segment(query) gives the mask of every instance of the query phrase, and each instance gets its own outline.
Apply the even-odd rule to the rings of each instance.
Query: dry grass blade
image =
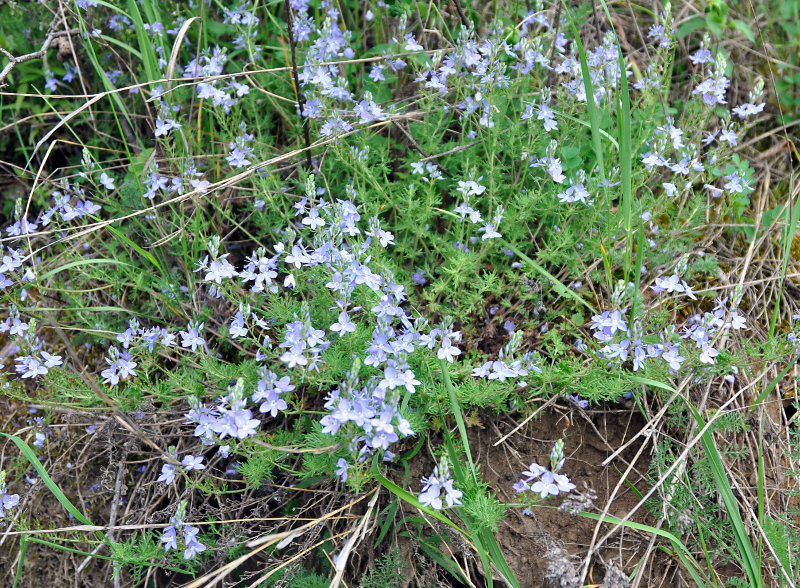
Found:
[[[339,513],[349,509],[377,492],[377,487],[353,501],[307,523],[295,529],[278,533],[271,534],[248,541],[244,546],[252,550],[212,572],[208,573],[182,588],[209,588],[221,581],[234,570],[246,561],[269,547],[276,545],[278,549],[285,547],[297,538],[317,525],[334,517]],[[285,519],[288,523],[292,519]]]
[[[200,20],[200,17],[196,16],[188,19],[185,21],[178,32],[174,41],[167,69],[166,78],[166,90],[169,91],[171,89],[174,78],[174,73],[179,56],[179,52],[184,38],[191,24],[196,20]]]
[[[352,531],[349,538],[345,541],[344,545],[339,553],[338,560],[335,567],[336,572],[330,583],[329,588],[338,588],[342,581],[347,565],[348,560],[352,551],[358,542],[363,540],[367,522],[369,521],[380,494],[379,490],[376,490],[368,505],[366,513],[362,516],[360,521]]]

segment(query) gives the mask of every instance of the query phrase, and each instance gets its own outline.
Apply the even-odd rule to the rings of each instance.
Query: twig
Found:
[[[16,65],[22,63],[36,59],[40,59],[44,56],[54,40],[60,37],[79,33],[78,28],[73,30],[53,32],[49,32],[39,50],[31,53],[19,56],[15,56],[5,49],[0,46],[0,53],[8,59],[8,62],[0,73],[0,89],[5,87],[9,84],[4,83],[4,79],[8,76]]]
[[[429,154],[424,151],[413,137],[399,122],[395,121],[394,126],[399,130],[410,140],[412,144],[425,158],[430,158]]]
[[[123,451],[122,455],[119,459],[119,463],[115,483],[114,495],[109,519],[109,530],[107,534],[109,542],[113,543],[115,538],[115,529],[118,510],[122,494],[122,488],[123,478],[125,471],[125,462],[127,458],[129,449],[127,443],[123,445]],[[115,573],[113,578],[114,588],[120,588],[120,579],[121,577],[119,573]]]
[[[556,44],[557,44],[560,25],[562,6],[562,2],[557,2],[556,11],[554,16],[553,23],[554,30],[553,35],[553,42],[550,49],[549,63],[552,63],[555,55]],[[547,85],[549,86],[553,85],[555,78],[555,72],[552,68],[548,73]]]
[[[452,4],[453,4],[458,14],[463,26],[466,28],[470,28],[470,22],[467,17],[461,5],[459,0],[452,0]]]
[[[303,114],[305,104],[301,87],[300,87],[293,30],[293,18],[289,0],[285,0],[284,2],[291,54],[293,81],[294,79],[294,88],[297,100],[306,149],[305,150],[307,167],[312,170],[311,147],[311,142],[307,119]]]

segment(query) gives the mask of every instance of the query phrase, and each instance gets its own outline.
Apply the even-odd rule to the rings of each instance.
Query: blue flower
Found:
[[[181,347],[190,348],[194,353],[197,349],[197,347],[205,345],[205,339],[200,335],[200,331],[204,328],[204,321],[197,324],[191,321],[188,326],[188,332],[182,331],[178,333],[181,337]]]
[[[0,519],[4,518],[6,514],[6,511],[17,506],[20,499],[18,494],[8,494],[6,484],[6,472],[1,470],[0,471]]]
[[[114,190],[115,188],[114,182],[114,178],[106,173],[107,172],[102,172],[100,178],[100,183],[108,190]]]
[[[339,458],[337,462],[337,468],[335,471],[336,475],[343,481],[341,482],[346,482],[348,477],[348,465],[347,461],[343,458]]]
[[[160,539],[160,542],[164,543],[165,552],[171,549],[177,549],[177,533],[175,527],[170,525],[164,531]]]
[[[184,541],[186,545],[186,549],[183,555],[184,560],[190,560],[198,554],[206,550],[206,546],[198,541],[197,541],[196,537],[199,533],[200,529],[194,526],[186,525],[183,530],[184,532]]]
[[[195,470],[202,470],[206,468],[206,467],[202,462],[204,458],[201,456],[196,457],[191,455],[186,455],[183,459],[181,463],[188,471]]]
[[[157,480],[158,482],[162,482],[167,485],[171,485],[174,480],[176,475],[176,469],[174,465],[168,464],[163,464],[161,469],[161,473]]]
[[[330,330],[342,335],[349,332],[351,333],[356,331],[356,326],[350,319],[346,311],[341,311],[338,316],[338,321],[331,325]]]
[[[442,341],[441,347],[437,352],[437,357],[440,359],[446,359],[450,364],[454,363],[454,358],[462,352],[458,348],[453,346],[449,336],[445,336]]]

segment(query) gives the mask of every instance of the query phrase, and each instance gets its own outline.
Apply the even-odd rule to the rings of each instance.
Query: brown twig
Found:
[[[459,0],[451,0],[458,14],[463,26],[469,29],[470,23],[461,5]]]
[[[304,107],[304,100],[302,91],[300,86],[299,79],[293,30],[293,18],[289,0],[284,1],[291,55],[293,79],[294,81],[294,88],[298,104],[306,149],[305,150],[307,167],[312,170],[311,147],[311,143],[309,130],[306,117],[303,115]]]
[[[559,32],[562,7],[562,3],[558,2],[556,6],[556,10],[553,21],[553,26],[554,30],[553,35],[553,42],[550,49],[550,53],[548,62],[552,63],[555,55],[555,51]],[[552,87],[555,77],[555,70],[551,68],[548,74],[547,85]]]
[[[61,37],[79,33],[78,29],[63,31],[49,32],[42,44],[41,48],[37,51],[27,54],[19,56],[15,56],[5,49],[0,46],[0,53],[8,59],[8,62],[0,73],[0,88],[4,88],[8,85],[3,81],[11,72],[16,65],[29,61],[42,58],[50,47],[54,40]]]

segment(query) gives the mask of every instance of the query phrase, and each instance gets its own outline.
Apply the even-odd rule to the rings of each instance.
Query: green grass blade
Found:
[[[634,287],[633,294],[630,301],[631,307],[629,322],[629,329],[633,329],[633,323],[635,319],[636,301],[636,296],[640,293],[641,271],[643,262],[644,242],[644,228],[643,223],[640,219],[637,243],[637,251],[636,260],[634,266]]]
[[[153,46],[148,37],[144,27],[144,23],[138,6],[135,0],[129,0],[130,15],[134,25],[140,52],[143,57],[143,63],[148,81],[160,79],[158,63]]]
[[[641,384],[661,389],[673,393],[677,393],[676,389],[668,384],[663,383],[659,381],[644,377],[636,376],[628,374],[626,376],[628,380]]]
[[[783,236],[783,252],[782,256],[780,280],[777,290],[775,304],[770,321],[769,330],[769,337],[773,336],[779,312],[782,292],[784,285],[789,258],[791,257],[791,252],[793,240],[797,230],[798,220],[800,217],[800,203],[792,203],[792,199],[794,192],[794,176],[790,174],[790,188],[789,201],[786,213],[787,220]]]
[[[381,526],[377,537],[375,541],[375,546],[380,545],[394,524],[394,519],[399,506],[399,498],[396,497],[381,514],[383,517],[383,522]]]
[[[580,38],[578,30],[573,22],[571,22],[580,61],[582,78],[586,95],[586,101],[592,138],[593,147],[595,154],[600,174],[601,182],[605,183],[606,177],[603,153],[602,148],[598,109],[594,99],[593,89],[586,54]]]
[[[596,312],[593,307],[576,293],[565,285],[539,264],[525,254],[517,247],[512,243],[501,239],[502,245],[512,251],[535,271],[549,282],[560,296],[571,299],[583,305],[594,314]],[[457,214],[447,210],[437,208],[436,210],[446,215],[457,219],[459,218]]]
[[[481,533],[482,539],[482,543],[488,548],[488,552],[492,562],[504,578],[506,582],[510,584],[513,588],[520,588],[520,585],[513,572],[505,559],[494,535],[489,529],[484,528]],[[490,572],[486,578],[491,578]]]
[[[130,113],[120,94],[113,91],[115,88],[100,62],[95,51],[94,42],[90,41],[84,44],[88,58],[101,81],[105,90],[108,94],[111,104],[112,112],[117,124],[121,136],[122,130],[117,115],[118,111],[122,113],[131,128],[136,128]],[[82,17],[82,12],[77,9],[81,31],[90,39],[86,25]],[[131,155],[128,144],[123,143],[129,159]]]
[[[447,362],[443,358],[440,362],[442,373],[442,379],[449,396],[451,410],[456,420],[457,426],[468,460],[473,481],[477,484],[477,474],[470,449],[463,417],[458,401],[455,389],[450,378],[448,366]]]
[[[39,544],[58,550],[79,555],[103,560],[116,561],[116,558],[83,551],[61,545],[60,544],[35,538],[30,538],[29,542]]]
[[[552,109],[555,115],[590,129],[592,128],[591,123],[582,120],[567,114],[562,111],[556,109]],[[613,136],[603,129],[598,129],[599,134],[603,138],[619,152],[620,146],[618,140]]]
[[[764,586],[757,557],[741,516],[737,502],[726,474],[718,451],[709,430],[700,437],[707,456],[715,483],[725,506],[725,510],[731,522],[734,538],[741,558],[744,571],[751,586],[758,588]],[[693,406],[687,404],[693,414],[696,421],[701,428],[705,427],[705,423],[701,415]]]
[[[68,263],[48,271],[38,277],[41,282],[61,272],[78,267],[87,265],[102,264],[117,265],[129,267],[133,267],[132,265],[115,259],[107,258],[94,258],[92,259],[80,260]]]
[[[474,524],[468,523],[467,527],[469,535],[475,540],[476,546],[476,550],[479,556],[483,569],[487,570],[486,577],[486,583],[489,588],[494,588],[492,573],[488,571],[491,569],[490,559],[486,545],[484,541],[484,530],[476,528]]]
[[[512,586],[519,588],[519,584],[504,557],[495,538],[485,527],[477,526],[469,519],[462,517],[467,525],[468,533],[476,543],[476,548],[482,564],[487,572],[486,579],[489,586],[494,585],[490,572],[490,561]],[[476,487],[480,487],[476,468],[472,457],[462,412],[457,397],[455,388],[450,378],[448,365],[445,360],[440,360],[443,381],[449,397],[452,412],[456,420],[457,426],[469,463],[471,476]],[[445,430],[445,439],[453,466],[454,478],[465,487],[469,482],[463,479],[463,472],[448,432]]]
[[[558,294],[563,297],[571,299],[581,304],[593,313],[596,313],[595,309],[575,292],[561,282],[535,261],[526,255],[512,243],[504,241],[503,245],[513,251],[516,255],[550,283]]]
[[[105,35],[100,35],[99,38],[100,39],[111,44],[115,45],[128,52],[134,57],[140,61],[142,60],[142,53],[128,44],[121,41],[113,37]]]
[[[420,546],[427,556],[429,557],[452,575],[453,577],[458,579],[467,586],[474,586],[458,567],[428,540],[420,538],[419,539]]]
[[[621,75],[620,82],[620,99],[618,123],[620,151],[620,163],[621,183],[623,202],[623,211],[626,235],[625,278],[626,283],[630,278],[630,269],[631,253],[633,249],[632,203],[633,198],[632,187],[632,159],[630,97],[626,73],[625,61],[621,50],[618,44],[618,56]],[[638,273],[636,277],[638,287]]]
[[[20,538],[20,549],[14,581],[13,588],[17,588],[19,581],[21,577],[25,559],[27,553],[28,545],[30,540],[27,535],[22,535]]]
[[[75,507],[49,475],[30,446],[24,440],[17,436],[2,432],[0,432],[0,435],[14,442],[20,450],[22,454],[32,465],[56,499],[62,504],[62,506],[80,522],[87,525],[92,525],[91,521],[83,515],[83,513]]]
[[[145,250],[126,236],[118,229],[108,224],[107,228],[113,235],[123,241],[141,255],[148,261],[163,275],[164,273],[161,265],[153,254]]]
[[[765,388],[751,403],[748,411],[748,415],[753,411],[755,407],[765,400],[766,398],[777,385],[795,365],[794,363],[789,363]]]

